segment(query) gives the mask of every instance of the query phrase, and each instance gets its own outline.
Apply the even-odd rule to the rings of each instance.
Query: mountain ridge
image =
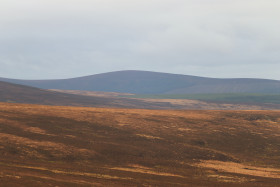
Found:
[[[93,91],[114,92],[140,94],[181,94],[212,93],[280,93],[280,80],[248,78],[212,78],[178,74],[164,73],[148,71],[126,70],[124,71],[118,71],[98,74],[66,79],[35,80],[24,80],[0,78],[2,81],[26,85],[46,89],[82,90]]]

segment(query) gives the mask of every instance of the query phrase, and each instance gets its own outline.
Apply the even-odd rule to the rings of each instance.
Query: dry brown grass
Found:
[[[159,172],[155,171],[154,172],[152,168],[145,167],[137,165],[131,165],[131,167],[114,167],[109,169],[114,170],[124,171],[140,173],[147,174],[162,176],[166,176],[177,177],[184,178],[184,177],[180,175],[176,175],[171,173]]]
[[[214,160],[207,160],[205,161],[201,161],[200,163],[193,165],[196,166],[197,166],[205,168],[210,168],[215,169],[222,172],[236,173],[239,174],[255,176],[271,178],[275,178],[279,179],[280,177],[280,169],[271,168],[267,167],[256,167],[239,163],[229,162],[225,162]]]
[[[153,110],[73,107],[67,107],[15,104],[0,103],[0,185],[16,186],[20,184],[32,186],[141,186],[277,186],[280,181],[279,177],[280,165],[280,111],[210,111],[188,110]]]
[[[187,109],[220,110],[264,110],[279,109],[279,105],[276,104],[275,106],[272,104],[269,105],[260,103],[253,103],[249,104],[241,103],[233,103],[211,102],[201,101],[197,100],[183,99],[160,99],[138,98],[121,98],[124,100],[118,100],[123,96],[135,95],[127,93],[103,92],[90,91],[72,90],[58,90],[54,89],[50,91],[77,95],[84,96],[99,97],[100,99],[104,98],[108,98],[113,99],[111,102],[111,106],[108,104],[105,106],[109,107],[116,106],[134,108],[160,109]],[[82,106],[88,106],[86,105],[79,105]],[[100,105],[95,105],[98,106]]]

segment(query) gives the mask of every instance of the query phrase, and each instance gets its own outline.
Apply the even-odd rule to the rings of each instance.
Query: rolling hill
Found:
[[[46,90],[33,87],[27,86],[4,82],[0,81],[0,102],[17,103],[40,104],[45,105],[68,106],[100,107],[105,108],[131,108],[154,109],[184,109],[223,110],[271,110],[280,109],[280,104],[271,104],[255,103],[247,104],[219,102],[212,102],[184,99],[159,99],[137,98],[120,98],[130,94],[125,94],[104,92],[100,92],[67,90]]]
[[[45,105],[68,106],[75,106],[98,107],[111,107],[134,108],[161,109],[169,109],[173,107],[175,108],[177,107],[170,104],[171,103],[163,102],[147,102],[135,99],[119,98],[112,97],[92,96],[88,96],[72,94],[62,93],[49,90],[45,90],[33,87],[9,83],[0,81],[0,102],[18,103],[41,104]]]
[[[8,82],[32,86],[45,89],[79,90],[95,91],[128,93],[141,94],[174,94],[219,93],[280,93],[280,81],[276,80],[260,79],[250,79],[246,78],[234,79],[225,79],[209,78],[185,75],[152,72],[146,71],[116,71],[118,72],[113,72],[93,75],[89,76],[68,79],[52,80],[21,80],[0,78],[0,80]]]

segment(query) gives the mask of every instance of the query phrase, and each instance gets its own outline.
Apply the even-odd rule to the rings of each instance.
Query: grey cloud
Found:
[[[9,0],[2,0],[0,10],[0,76],[4,77],[25,78],[60,78],[73,77],[125,69],[135,69],[188,74],[215,77],[258,77],[280,79],[280,75],[274,70],[280,68],[280,35],[279,37],[280,27],[277,23],[280,16],[280,2],[275,0],[237,0],[233,1],[217,0],[210,1],[206,0],[149,0],[137,1],[121,0],[117,1],[113,0],[57,0],[41,1],[29,0],[23,1]]]

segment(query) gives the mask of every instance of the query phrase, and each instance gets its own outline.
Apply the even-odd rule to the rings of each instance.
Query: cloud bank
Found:
[[[280,1],[276,0],[210,0],[144,0],[140,1],[116,0],[27,0],[23,1],[9,0],[2,0],[0,8],[0,77],[34,79],[57,78],[66,78],[127,69],[156,71],[212,77],[252,77],[276,79],[280,80],[280,27],[278,23],[280,15]]]

